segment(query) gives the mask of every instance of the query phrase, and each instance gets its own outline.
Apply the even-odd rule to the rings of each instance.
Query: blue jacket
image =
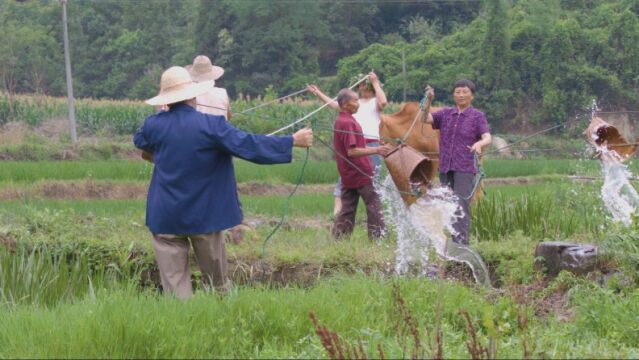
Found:
[[[292,136],[277,137],[251,134],[231,126],[224,117],[201,113],[186,104],[177,104],[170,111],[158,113],[147,118],[141,128],[135,134],[133,140],[136,147],[153,154],[154,168],[147,199],[146,224],[153,234],[200,234],[224,230],[242,222],[242,214],[238,200],[232,155],[255,163],[268,164],[291,162],[293,141]]]

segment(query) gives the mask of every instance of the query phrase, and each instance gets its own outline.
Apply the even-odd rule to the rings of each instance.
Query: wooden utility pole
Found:
[[[62,7],[62,14],[64,41],[65,66],[66,72],[67,95],[68,99],[68,112],[70,132],[71,140],[74,145],[77,141],[77,137],[75,116],[74,103],[73,89],[70,58],[69,43],[67,21],[67,15],[66,6],[67,0],[60,0]]]
[[[403,102],[406,102],[407,94],[407,80],[406,71],[405,52],[403,48],[401,53],[402,57],[402,65],[403,85]]]

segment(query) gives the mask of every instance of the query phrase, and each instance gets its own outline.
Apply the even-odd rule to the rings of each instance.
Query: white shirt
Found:
[[[372,140],[379,141],[379,126],[381,121],[377,103],[377,99],[374,97],[369,99],[359,99],[359,109],[353,116],[361,126],[364,138],[368,140]]]
[[[204,113],[215,115],[219,115],[224,116],[228,121],[229,99],[227,92],[224,88],[213,87],[210,91],[201,95],[197,96],[197,110]]]

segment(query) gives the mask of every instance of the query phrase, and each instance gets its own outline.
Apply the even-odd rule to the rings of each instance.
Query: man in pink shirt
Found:
[[[333,229],[333,235],[337,238],[350,236],[353,230],[359,197],[362,197],[366,207],[368,236],[371,240],[381,237],[385,230],[385,225],[381,211],[381,203],[378,195],[375,191],[372,181],[374,172],[369,155],[376,155],[386,156],[393,148],[389,145],[374,147],[367,146],[360,124],[355,119],[353,115],[359,108],[358,95],[350,89],[343,89],[338,93],[337,101],[340,108],[340,112],[334,124],[334,143],[337,167],[342,180],[342,189],[341,194],[342,208],[337,217]]]

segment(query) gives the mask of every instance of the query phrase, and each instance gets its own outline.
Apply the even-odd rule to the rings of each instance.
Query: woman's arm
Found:
[[[329,97],[325,94],[315,85],[312,84],[307,86],[307,90],[318,97],[319,98],[326,103],[332,108],[339,111],[339,106],[337,102],[333,99]]]
[[[476,152],[477,154],[481,154],[482,152],[482,148],[487,145],[490,145],[492,142],[492,138],[490,133],[486,132],[481,135],[481,140],[478,141],[473,144],[470,149],[471,152]]]
[[[431,104],[435,94],[434,89],[427,85],[424,96],[426,100],[423,108],[420,106],[419,118],[421,122],[429,124],[433,124],[433,119],[432,115],[430,111]]]
[[[367,147],[361,148],[353,147],[348,149],[347,153],[349,157],[357,157],[373,155],[378,154],[382,156],[387,156],[393,149],[393,145],[388,144],[377,147]]]
[[[382,88],[378,78],[376,74],[372,70],[368,75],[372,85],[375,91],[375,93],[378,109],[380,112],[386,107],[388,103],[387,98]]]

